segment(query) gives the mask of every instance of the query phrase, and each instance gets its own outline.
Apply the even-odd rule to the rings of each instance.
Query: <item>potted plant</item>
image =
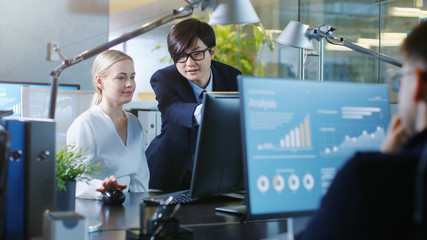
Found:
[[[76,180],[82,181],[86,181],[90,180],[92,175],[98,175],[103,168],[99,163],[95,164],[88,162],[82,153],[82,149],[77,147],[74,145],[67,145],[60,150],[60,151],[56,153],[56,177],[57,189],[56,210],[65,210],[74,211],[75,197],[75,192]]]
[[[248,31],[243,31],[243,26],[241,26],[241,33],[239,38],[238,25],[231,24],[227,25],[218,25],[214,26],[214,29],[216,36],[217,47],[214,60],[225,63],[238,69],[239,63],[239,42],[240,40],[240,65],[241,63],[240,69],[244,75],[257,76],[264,76],[264,68],[261,61],[262,48],[266,45],[271,52],[274,49],[272,32],[265,29],[261,23],[256,25],[252,24],[245,24],[244,26],[252,27],[252,32]]]

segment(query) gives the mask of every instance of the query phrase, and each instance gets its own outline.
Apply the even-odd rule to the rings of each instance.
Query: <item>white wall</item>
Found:
[[[1,0],[0,5],[0,81],[31,82],[51,83],[50,71],[56,68],[62,62],[46,60],[48,42],[57,42],[67,58],[71,58],[85,50],[90,49],[108,41],[109,0],[8,0]],[[64,70],[60,76],[60,83],[80,84],[82,89],[93,89],[90,74],[90,69],[93,59],[88,59]]]
[[[51,83],[50,72],[60,65],[61,61],[46,61],[48,42],[57,42],[67,58],[73,58],[78,54],[134,30],[147,23],[171,13],[172,9],[176,9],[187,4],[184,0],[173,0],[141,1],[137,3],[130,0],[117,3],[122,9],[110,9],[110,0],[1,0],[0,5],[0,81],[29,82]],[[152,74],[157,70],[172,63],[170,61],[160,62],[161,58],[168,56],[166,45],[166,35],[176,20],[159,27],[113,48],[125,51],[134,59],[135,64],[137,87],[136,92],[152,92],[149,81]],[[60,76],[60,83],[75,84],[80,84],[82,90],[93,90],[90,72],[93,57],[63,70]],[[137,5],[130,8],[123,7],[130,2]],[[153,49],[159,45],[165,46],[157,51]]]
[[[136,93],[141,92],[151,92],[153,91],[149,82],[152,74],[157,70],[172,63],[168,62],[161,63],[161,58],[168,55],[166,37],[173,23],[171,22],[158,27],[135,38],[128,41],[124,44],[117,46],[116,49],[124,51],[132,57],[134,61],[136,76]],[[161,0],[159,1],[140,1],[140,5],[118,11],[112,10],[110,16],[110,40],[114,39],[125,33],[133,31],[139,28],[144,24],[154,21],[170,13],[173,8],[180,4],[185,5],[185,1],[167,0]],[[156,50],[154,49],[158,45],[165,46]],[[136,98],[137,94],[133,96]]]

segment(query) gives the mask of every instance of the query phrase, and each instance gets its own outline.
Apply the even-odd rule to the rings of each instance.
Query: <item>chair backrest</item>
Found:
[[[6,209],[6,203],[8,175],[8,166],[10,150],[10,141],[8,132],[0,125],[0,239],[5,239]]]

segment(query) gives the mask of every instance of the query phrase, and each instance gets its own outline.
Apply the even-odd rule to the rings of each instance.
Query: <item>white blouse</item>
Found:
[[[128,120],[127,131],[127,140],[125,145],[118,133],[111,118],[98,106],[93,106],[77,117],[67,131],[67,144],[73,144],[82,149],[83,154],[87,159],[84,161],[89,161],[94,164],[99,163],[104,166],[103,170],[97,175],[89,176],[93,179],[86,183],[78,181],[76,187],[76,197],[94,199],[101,199],[103,195],[95,190],[101,187],[104,179],[112,175],[116,177],[119,184],[125,184],[129,187],[123,191],[140,192],[148,192],[149,172],[146,156],[143,146],[144,142],[143,131],[142,127],[138,119],[131,113],[125,112]]]

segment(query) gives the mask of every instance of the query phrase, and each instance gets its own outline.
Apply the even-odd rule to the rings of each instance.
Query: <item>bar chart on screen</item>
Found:
[[[390,117],[390,106],[387,86],[375,84],[357,84],[333,82],[296,81],[288,79],[280,79],[245,77],[240,83],[244,125],[243,129],[245,141],[246,164],[248,181],[247,186],[251,200],[250,205],[252,213],[259,214],[270,214],[279,211],[316,209],[321,198],[327,191],[336,174],[346,162],[350,158],[358,151],[374,151],[378,150],[384,138]]]

